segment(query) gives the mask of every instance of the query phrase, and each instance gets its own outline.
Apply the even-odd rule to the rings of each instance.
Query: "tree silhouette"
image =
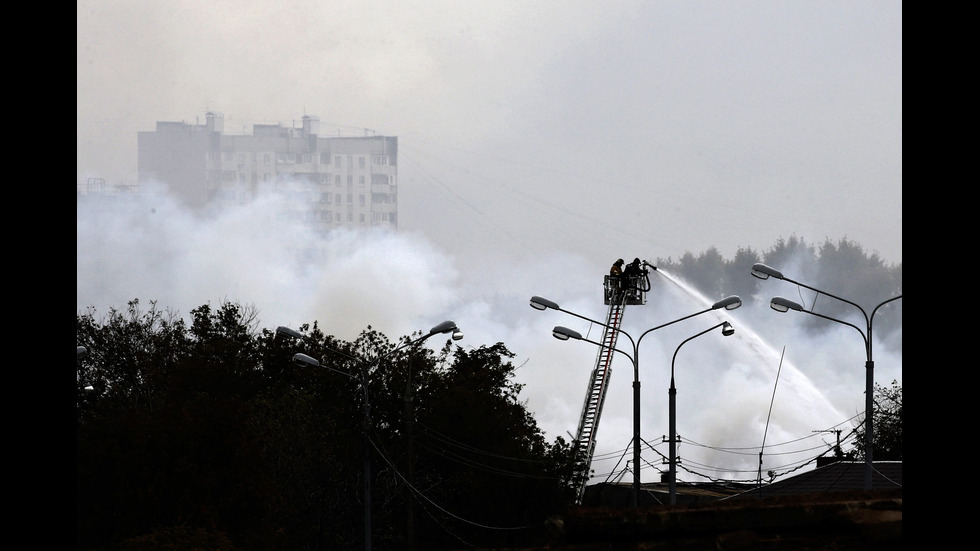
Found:
[[[76,475],[77,549],[356,549],[362,547],[364,434],[362,373],[366,372],[371,407],[372,527],[377,549],[406,548],[406,510],[410,503],[420,512],[413,538],[420,549],[457,549],[462,541],[485,544],[542,543],[544,518],[561,512],[572,502],[570,450],[561,438],[549,444],[519,398],[522,386],[514,382],[513,354],[501,343],[464,350],[448,341],[441,349],[409,348],[393,353],[398,344],[368,327],[354,342],[344,342],[306,325],[301,339],[286,339],[270,330],[255,328],[255,310],[232,303],[192,309],[190,325],[153,305],[145,312],[134,299],[125,311],[112,310],[99,322],[93,312],[77,315],[76,338],[90,353],[77,359]],[[410,488],[406,477],[409,445],[407,415],[412,415],[416,473]],[[322,359],[322,367],[295,365],[289,360],[298,350]],[[407,390],[414,396],[412,411],[406,409]]]
[[[902,461],[902,386],[896,381],[892,381],[889,388],[876,383],[874,397],[875,405],[873,419],[874,428],[873,433],[873,460],[878,461]],[[865,425],[862,417],[855,431],[854,446],[848,455],[856,460],[864,460],[865,456],[864,449]]]

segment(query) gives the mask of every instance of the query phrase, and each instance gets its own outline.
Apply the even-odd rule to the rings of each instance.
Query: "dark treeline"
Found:
[[[255,312],[232,303],[193,310],[190,324],[152,304],[144,311],[136,299],[123,311],[112,310],[100,321],[90,314],[77,315],[77,340],[81,348],[77,362],[77,546],[78,550],[251,549],[278,550],[362,549],[364,545],[364,394],[359,382],[363,367],[368,370],[372,540],[373,549],[407,549],[410,535],[417,549],[455,549],[478,546],[541,544],[545,517],[559,513],[573,500],[571,450],[561,437],[549,444],[518,397],[522,386],[514,382],[513,354],[502,344],[464,349],[449,341],[437,352],[425,347],[402,347],[369,328],[351,343],[325,335],[317,326],[300,328],[301,339],[254,327]],[[296,365],[290,360],[298,350],[322,361],[322,367]],[[437,348],[440,334],[429,340]]]
[[[887,300],[902,294],[902,264],[888,265],[875,253],[869,255],[856,243],[843,239],[835,243],[829,240],[817,247],[800,238],[781,239],[764,253],[741,247],[731,260],[725,260],[714,246],[697,255],[687,252],[678,260],[658,258],[654,264],[685,280],[707,297],[740,296],[746,305],[758,300],[768,302],[775,294],[772,283],[750,276],[754,263],[763,263],[782,272],[784,276],[857,304],[870,316],[875,307]],[[884,306],[881,315],[875,315],[873,325],[875,338],[884,340],[890,348],[901,351],[902,306],[903,300],[899,299]],[[830,317],[847,320],[860,313],[856,307],[823,295],[813,304],[815,293],[800,287],[800,295],[784,297],[803,304],[806,308]],[[805,315],[793,320],[815,331],[837,329],[836,324],[814,316]],[[862,322],[857,324],[864,331]]]

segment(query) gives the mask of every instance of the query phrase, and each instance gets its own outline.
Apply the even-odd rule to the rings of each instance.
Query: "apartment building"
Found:
[[[281,215],[301,217],[323,231],[338,227],[397,227],[397,137],[378,136],[326,137],[319,135],[319,119],[313,116],[302,116],[302,127],[254,124],[251,134],[229,134],[224,131],[224,117],[221,113],[207,112],[204,125],[181,122],[157,122],[154,132],[138,132],[138,178],[141,185],[151,182],[162,182],[191,209],[212,214],[226,207],[248,203],[262,193],[277,192],[287,197],[288,211]]]

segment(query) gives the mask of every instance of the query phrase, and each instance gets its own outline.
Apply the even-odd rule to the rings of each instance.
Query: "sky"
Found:
[[[322,135],[386,135],[399,137],[399,227],[397,232],[338,232],[326,239],[331,255],[299,267],[289,252],[305,243],[325,243],[297,224],[273,218],[274,196],[206,221],[182,210],[161,186],[149,185],[111,208],[79,198],[77,216],[77,309],[104,312],[136,298],[184,313],[203,304],[231,300],[256,306],[263,327],[318,322],[326,332],[351,340],[369,324],[394,339],[453,318],[466,335],[466,347],[504,343],[512,350],[529,408],[550,438],[575,432],[596,350],[589,342],[559,342],[550,336],[554,324],[588,332],[588,324],[565,313],[530,309],[529,296],[542,295],[589,319],[605,319],[601,280],[614,258],[675,259],[714,247],[729,260],[741,247],[763,252],[780,240],[796,236],[814,244],[847,239],[894,265],[902,262],[902,6],[901,2],[503,1],[354,2],[295,0],[230,2],[79,0],[77,4],[77,186],[101,177],[111,186],[136,184],[137,132],[154,130],[157,121],[203,122],[206,111],[223,112],[226,133],[250,133],[252,124],[299,126],[302,115],[318,116]],[[802,333],[802,320],[768,310],[743,308],[725,314],[737,327],[733,338],[707,333],[677,350],[678,343],[718,322],[709,314],[651,333],[639,346],[644,439],[664,453],[670,361],[677,351],[679,432],[702,444],[743,450],[725,452],[684,443],[681,458],[740,471],[758,469],[760,445],[800,440],[797,449],[834,437],[825,431],[863,411],[864,351],[861,338],[845,325],[816,337]],[[645,306],[628,307],[622,328],[631,335],[699,310],[720,297],[695,297],[665,274],[655,274],[655,290]],[[630,442],[632,364],[619,353],[599,430],[597,455],[624,450]],[[876,344],[877,383],[901,380],[901,354]],[[792,461],[775,453],[764,458],[763,472]]]

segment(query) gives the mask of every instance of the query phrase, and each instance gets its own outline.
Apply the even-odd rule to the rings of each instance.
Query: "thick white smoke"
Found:
[[[317,322],[326,333],[351,340],[370,325],[393,339],[454,319],[467,337],[456,344],[475,347],[502,342],[513,352],[523,399],[550,440],[575,433],[597,351],[592,343],[553,340],[550,330],[556,325],[569,326],[598,341],[602,329],[562,312],[533,310],[527,302],[532,295],[542,295],[587,318],[604,321],[608,309],[602,302],[602,278],[608,269],[575,253],[557,252],[523,261],[497,257],[466,260],[411,232],[339,230],[326,237],[314,234],[300,222],[279,216],[274,194],[206,220],[191,214],[155,186],[144,186],[139,196],[79,196],[77,204],[77,311],[103,313],[135,299],[184,314],[199,306],[229,301],[256,307],[261,328]],[[850,419],[864,410],[864,345],[855,330],[842,326],[812,335],[804,334],[802,314],[772,312],[767,298],[733,311],[709,312],[645,335],[639,347],[642,439],[665,456],[671,360],[676,352],[677,426],[681,439],[679,480],[703,481],[683,468],[719,478],[755,479],[757,469],[785,471],[834,444],[834,429],[849,433],[854,424]],[[632,439],[632,363],[624,354],[614,354],[613,375],[598,431],[595,471],[598,479],[623,471],[626,461],[616,464]],[[656,282],[646,305],[626,307],[622,329],[636,339],[647,329],[701,310],[722,297],[701,297],[668,274],[651,274]],[[901,381],[901,356],[876,343],[876,382]],[[659,480],[658,470],[667,471],[656,451],[645,450],[643,482]],[[717,330],[677,345],[724,319],[736,327],[735,336],[725,337]],[[621,336],[617,348],[632,354],[630,340]],[[764,440],[767,447],[760,467],[759,454]],[[440,339],[431,339],[426,346],[441,347]]]

